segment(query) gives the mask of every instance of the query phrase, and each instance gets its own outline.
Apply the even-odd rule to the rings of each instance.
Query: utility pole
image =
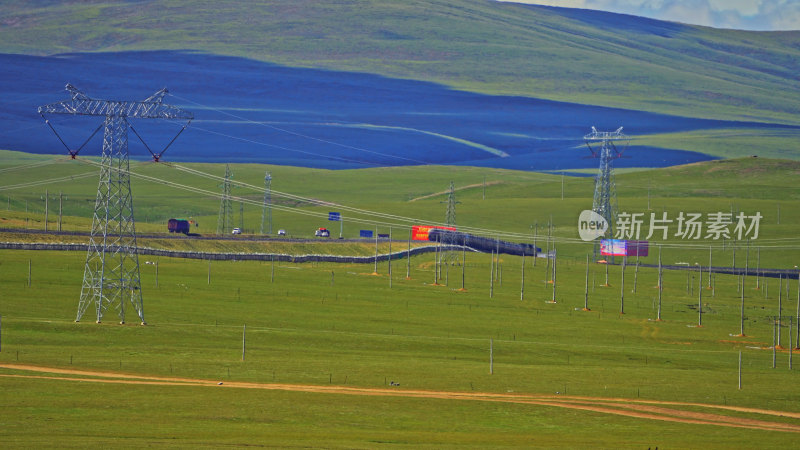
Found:
[[[224,180],[221,186],[222,188],[222,194],[219,213],[218,217],[217,232],[218,235],[229,233],[233,223],[233,216],[231,200],[231,180],[233,175],[228,164],[226,164]]]
[[[392,247],[392,229],[390,225],[389,230],[389,238],[388,261],[388,268],[389,286],[391,289],[392,285],[392,267],[391,263]]]
[[[265,175],[265,186],[264,205],[262,211],[261,230],[261,235],[264,235],[264,228],[265,216],[269,217],[268,218],[268,233],[266,234],[272,235],[272,219],[271,196],[271,181],[272,179],[271,174],[268,170]]]
[[[798,298],[797,302],[796,323],[796,337],[795,342],[796,348],[800,348],[800,272],[798,275]]]
[[[58,228],[58,232],[62,231],[62,214],[63,198],[63,194],[60,190],[59,195],[59,211]]]
[[[522,255],[521,272],[521,281],[520,300],[524,300],[524,295],[525,273],[525,254],[524,250]]]
[[[620,294],[621,294],[620,301],[621,299],[620,308],[620,314],[624,314],[624,287],[625,273],[626,263],[627,257],[623,257],[623,259],[621,267],[621,287]]]
[[[778,326],[777,345],[780,348],[782,348],[781,343],[781,336],[780,329],[782,322],[782,292],[783,288],[782,277],[782,273],[779,277],[779,288],[778,305],[777,328]]]
[[[662,264],[661,253],[661,247],[659,244],[658,276],[658,302],[657,321],[662,321],[661,313],[662,309],[663,280]]]
[[[410,269],[411,247],[411,241],[412,233],[410,230],[408,240],[407,256],[406,273],[406,280],[410,279]]]
[[[240,201],[240,210],[239,219],[240,217],[239,226],[240,230],[244,230],[243,208],[243,201]]]
[[[740,331],[739,335],[740,337],[744,337],[745,336],[744,329],[744,280],[742,280],[741,292],[740,293],[741,297],[740,302]]]
[[[712,280],[712,248],[713,247],[709,246],[709,260],[708,281],[708,285],[707,289],[710,290],[712,289],[712,284],[711,286]]]
[[[701,266],[698,266],[699,279],[698,280],[698,327],[702,327],[702,277],[703,271]]]
[[[584,306],[583,311],[590,311],[589,307],[588,306],[588,288],[589,282],[588,284],[589,274],[589,256],[587,253],[586,260],[586,266],[585,283]]]
[[[461,291],[465,291],[465,270],[466,260],[465,255],[466,255],[465,251],[466,247],[466,237],[463,237],[462,252],[462,282]],[[800,299],[800,291],[798,295]]]
[[[49,195],[48,191],[46,188],[45,195],[45,206],[44,225],[44,229],[46,233],[48,230],[49,207],[48,203]]]

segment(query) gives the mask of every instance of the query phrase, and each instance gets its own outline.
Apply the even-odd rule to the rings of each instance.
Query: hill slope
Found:
[[[602,12],[496,3],[484,0],[415,0],[400,2],[345,0],[333,4],[309,1],[220,4],[214,2],[153,0],[142,2],[23,2],[5,6],[0,14],[0,52],[43,55],[66,52],[171,49],[192,49],[295,66],[375,73],[390,76],[440,82],[457,88],[496,94],[517,95],[635,109],[695,117],[782,122],[796,124],[800,96],[796,89],[796,74],[800,68],[800,32],[747,32],[688,26]]]

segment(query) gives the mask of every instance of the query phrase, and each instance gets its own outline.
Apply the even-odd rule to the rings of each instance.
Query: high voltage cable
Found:
[[[387,154],[371,150],[340,143],[311,136],[278,127],[265,122],[254,121],[217,108],[202,104],[174,94],[169,94],[181,100],[187,101],[196,105],[237,119],[249,123],[258,125],[278,131],[315,141],[363,152],[390,158],[398,159],[421,164],[430,164],[428,162],[400,156]]]
[[[91,172],[89,172],[76,175],[72,175],[54,178],[49,179],[11,185],[0,186],[0,191],[11,190],[19,189],[28,187],[32,187],[49,184],[77,179],[85,178],[97,174],[96,170]]]
[[[9,168],[0,169],[0,173],[10,172],[17,170],[21,170],[43,166],[55,163],[56,162],[67,161],[69,158],[61,158],[57,159],[50,159],[43,161],[15,166],[7,167]]]
[[[272,190],[273,194],[283,196],[290,199],[302,201],[318,206],[329,206],[364,215],[396,220],[408,223],[400,223],[357,217],[349,218],[351,222],[375,225],[392,226],[400,228],[407,227],[409,223],[421,223],[438,224],[434,222],[360,209]],[[93,171],[80,174],[53,178],[10,185],[0,186],[0,191],[6,191],[85,178],[97,174]],[[220,198],[221,193],[129,171],[132,176],[211,197]],[[460,231],[479,233],[489,237],[517,238],[527,240],[534,238],[531,234],[510,232],[472,227],[459,227]],[[788,246],[782,243],[800,242],[800,238],[775,238],[762,240],[758,242],[751,241],[749,245],[755,248],[800,248],[800,246]],[[663,248],[707,250],[710,245],[706,243],[676,243],[665,242],[650,244]],[[302,215],[319,218],[327,218],[328,214],[279,205],[272,205],[275,209]],[[167,163],[168,166],[214,180],[223,179],[221,177],[183,166]],[[552,242],[580,244],[585,242],[578,238],[570,238],[550,236]],[[242,197],[232,196],[234,200],[254,206],[261,206],[261,202]],[[262,192],[264,188],[237,181],[237,184]],[[100,167],[102,163],[80,158],[82,163]],[[536,239],[546,239],[547,235],[536,235]],[[43,165],[38,162],[25,167]],[[736,241],[740,247],[744,245],[744,241]],[[150,163],[143,163],[135,166],[150,165]],[[769,244],[776,243],[773,245],[762,245],[761,242]],[[720,242],[712,245],[720,246]]]
[[[247,123],[258,125],[282,132],[312,140],[364,152],[424,164],[428,162],[393,155],[389,155],[365,149],[318,138],[282,128],[268,123],[251,120],[224,110],[200,103],[177,95],[169,94],[177,98]],[[389,214],[363,210],[343,205],[306,198],[278,191],[271,191],[276,195],[307,202],[315,205],[336,207],[350,212],[379,217],[386,219],[421,224],[422,220]],[[363,163],[345,158],[321,155],[305,151],[292,149],[276,145],[256,141],[209,130],[202,130],[230,138],[275,148],[350,162]],[[499,233],[495,230],[467,227],[459,227],[463,231],[469,231],[497,236]],[[503,236],[527,239],[531,235],[520,233],[502,233]],[[220,179],[214,176],[190,169],[176,166],[179,170],[192,171],[198,175]],[[258,191],[263,190],[259,187],[239,182],[238,184]],[[425,221],[439,225],[447,224]],[[576,238],[574,242],[579,242]]]
[[[368,165],[379,166],[378,164],[369,162],[354,160],[336,156],[326,155],[295,149],[274,144],[271,144],[240,137],[212,130],[206,129],[195,124],[193,128],[209,133],[257,145],[265,146],[288,151],[329,159],[333,159],[345,162]]]
[[[372,211],[347,206],[335,203],[272,190],[272,194],[285,197],[291,199],[313,204],[317,206],[324,206],[335,207],[342,210],[370,216],[377,216],[385,219],[396,220],[412,223],[425,223],[445,226],[446,224],[437,222]],[[515,237],[528,238],[531,234],[502,232],[497,230],[493,230],[471,227],[461,227],[462,230],[477,231],[493,235],[501,234],[508,237]],[[172,164],[174,168],[218,181],[223,178],[184,166]],[[264,191],[263,187],[257,186],[242,182],[237,182],[240,186],[247,187],[259,191]]]
[[[313,204],[317,206],[325,206],[334,207],[346,211],[363,215],[379,217],[384,219],[405,222],[412,224],[424,223],[442,226],[448,226],[444,223],[431,221],[366,210],[326,201],[319,200],[273,190],[270,192],[278,196]],[[512,237],[526,239],[533,237],[529,234],[523,233],[502,232],[498,230],[494,230],[474,227],[460,227],[460,230],[494,236]],[[174,168],[208,178],[217,181],[221,180],[224,178],[194,169],[176,164],[169,165]],[[261,192],[265,190],[263,187],[237,181],[236,184]],[[380,223],[389,223],[387,222],[377,222]]]
[[[365,215],[412,223],[425,223],[445,226],[446,224],[384,213],[365,210],[316,199],[301,196],[273,190],[272,194],[294,200],[302,201],[313,205],[335,207],[343,210]],[[473,227],[458,227],[462,231],[469,231],[486,235],[493,237],[497,236],[527,239],[534,237],[530,234],[509,232]],[[210,179],[216,181],[222,181],[224,177],[203,172],[199,170],[177,164],[168,164],[173,168]],[[709,245],[698,243],[688,243],[684,244],[657,244],[659,245],[680,248],[694,247],[707,249]],[[265,191],[263,187],[239,181],[235,181],[238,185],[258,191]],[[580,243],[585,242],[578,238],[565,238],[561,237],[555,242],[566,243]],[[782,238],[781,241],[800,240],[791,238]],[[546,235],[537,235],[536,238],[546,238]]]
[[[182,184],[138,173],[123,170],[123,172],[129,173],[132,176],[153,182],[158,183],[196,193],[217,198],[221,198],[223,195],[217,192]],[[322,218],[328,218],[327,213],[321,213],[310,211],[304,211],[297,208],[286,207],[279,205],[273,205],[273,208],[298,214]],[[231,199],[247,204],[260,206],[261,202],[257,200],[253,200],[242,197],[234,196],[230,196]],[[389,223],[362,219],[352,219],[353,222],[362,223],[368,223],[374,225],[398,225]],[[87,164],[101,166],[103,163],[89,161],[82,159],[81,161]]]
[[[124,171],[135,177],[200,194],[217,198],[221,198],[222,194],[218,192],[183,184],[129,171]],[[397,227],[399,228],[408,227],[408,224],[398,223],[358,217],[352,217],[348,219],[350,222]],[[329,214],[310,211],[304,211],[300,209],[278,205],[273,205],[273,208],[297,214],[320,218],[327,218]],[[531,235],[502,232],[495,230],[488,230],[492,237],[520,237],[527,238]],[[257,200],[253,200],[242,197],[235,196],[231,196],[231,199],[247,204],[260,206],[261,202]],[[327,202],[321,202],[317,200],[312,203],[318,206],[341,206]],[[421,222],[417,219],[404,218],[400,216],[392,216],[392,217],[409,222]],[[103,163],[80,159],[84,163],[100,167]],[[263,190],[263,188],[243,183],[236,182],[241,185],[259,190]],[[363,215],[371,215],[380,216],[383,214],[364,211]],[[208,177],[214,177],[213,175],[205,174]],[[429,221],[422,221],[426,223],[433,223]]]

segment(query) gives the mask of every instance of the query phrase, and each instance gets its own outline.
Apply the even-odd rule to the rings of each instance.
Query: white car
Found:
[[[279,229],[278,231],[278,235],[280,236],[284,236],[286,235],[286,231],[283,229]]]
[[[237,227],[232,229],[232,234],[237,235],[237,234],[241,234],[241,229]]]

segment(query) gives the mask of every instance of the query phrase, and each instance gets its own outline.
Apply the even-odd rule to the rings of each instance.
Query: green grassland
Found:
[[[772,129],[768,130],[748,129],[738,129],[734,130],[701,130],[690,132],[667,133],[663,134],[636,136],[632,143],[636,145],[644,145],[656,147],[699,152],[722,159],[750,157],[754,156],[767,158],[797,160],[798,156],[797,140],[799,136],[797,130],[787,129]]]
[[[788,370],[790,352],[778,351],[773,369],[772,336],[780,298],[784,318],[779,331],[786,349],[793,334],[787,321],[796,309],[799,283],[747,276],[744,286],[744,337],[739,337],[741,296],[737,277],[718,274],[710,281],[698,272],[666,270],[660,322],[656,270],[646,267],[621,266],[584,263],[592,247],[577,240],[577,216],[592,205],[592,178],[467,167],[403,167],[337,171],[234,163],[234,224],[259,235],[265,170],[272,172],[274,230],[285,228],[293,238],[311,238],[314,229],[326,225],[336,237],[340,224],[327,221],[327,211],[343,210],[343,237],[356,238],[360,228],[392,233],[401,250],[412,224],[443,223],[447,187],[456,183],[458,225],[516,241],[534,240],[545,249],[549,223],[559,256],[555,292],[543,260],[523,259],[502,254],[494,278],[490,254],[467,253],[464,265],[447,267],[435,286],[433,253],[388,263],[373,265],[195,260],[145,257],[140,258],[146,326],[139,326],[129,310],[125,326],[111,309],[98,325],[91,310],[75,324],[85,253],[0,250],[0,362],[221,381],[380,388],[456,392],[543,394],[701,403],[800,412],[796,370]],[[470,91],[627,108],[692,117],[797,124],[798,32],[757,33],[651,23],[619,28],[604,23],[602,15],[574,16],[563,10],[473,0],[388,2],[363,0],[330,3],[301,1],[222,5],[218,2],[16,2],[0,11],[0,52],[44,55],[72,51],[193,50],[251,58],[290,66],[364,72],[435,82]],[[2,368],[0,372],[0,443],[5,448],[115,446],[220,447],[234,445],[345,448],[420,447],[585,447],[778,448],[793,445],[796,433],[638,418],[561,407],[468,400],[369,396],[194,386],[135,385],[21,377],[27,371]],[[790,269],[799,265],[797,234],[800,167],[795,161],[795,130],[707,132],[638,136],[637,144],[697,151],[730,159],[662,169],[618,173],[619,210],[633,213],[740,212],[763,214],[759,239],[749,242],[655,238],[645,264],[654,264],[660,252],[666,264],[705,265],[711,250],[715,265]],[[133,162],[132,185],[138,232],[157,235],[139,243],[156,248],[229,252],[372,254],[371,243],[165,239],[167,218],[192,218],[200,225],[193,230],[205,237],[216,233],[220,180],[190,174],[184,167],[221,177],[225,167],[212,164],[160,164]],[[64,230],[88,231],[97,191],[97,166],[64,158],[0,151],[0,213],[1,241],[84,242],[83,236],[25,235],[23,229],[45,229],[44,195],[49,197],[48,229],[55,229],[61,192]],[[798,419],[740,411],[713,410],[724,417],[798,424]],[[710,411],[709,406],[673,406],[685,414]],[[738,389],[738,355],[742,354],[742,389]],[[489,373],[489,342],[493,349],[493,374]],[[246,358],[241,352],[246,324]],[[586,288],[590,311],[583,311]]]
[[[722,158],[738,158],[754,156],[781,159],[795,159],[797,155],[797,132],[793,130],[756,130],[738,129],[736,130],[705,130],[693,132],[675,133],[656,135],[636,136],[635,143],[637,144],[691,151],[697,151]]]
[[[782,345],[788,349],[798,294],[797,279],[785,283],[753,275],[755,266],[789,269],[797,265],[798,163],[745,157],[617,175],[620,211],[661,213],[735,211],[763,214],[759,239],[749,243],[671,238],[660,242],[664,263],[707,264],[710,247],[716,265],[752,268],[744,287],[744,337],[739,337],[741,298],[737,277],[715,274],[710,291],[706,272],[665,271],[660,323],[656,269],[628,264],[623,282],[620,265],[608,266],[610,287],[605,287],[605,264],[585,264],[592,246],[577,241],[577,214],[591,205],[592,178],[477,168],[409,167],[338,171],[255,165],[231,165],[236,181],[259,186],[267,169],[272,171],[274,190],[353,207],[433,222],[443,222],[447,186],[455,180],[459,226],[536,236],[542,248],[550,221],[559,255],[555,295],[545,259],[525,259],[524,286],[521,257],[501,255],[493,282],[491,255],[467,252],[464,266],[447,266],[435,286],[433,253],[400,260],[379,263],[376,277],[372,264],[205,261],[159,257],[158,270],[140,257],[146,326],[139,326],[130,310],[123,326],[113,309],[96,325],[92,308],[75,324],[85,253],[0,250],[1,363],[207,379],[224,383],[245,382],[376,388],[429,391],[539,394],[685,402],[800,412],[796,370],[789,370],[789,351],[778,351],[773,369],[772,332],[782,293]],[[0,441],[5,447],[141,445],[217,447],[229,445],[303,446],[349,448],[413,447],[644,447],[779,448],[795,442],[796,433],[646,419],[548,406],[469,400],[405,398],[191,386],[128,385],[6,376],[29,374],[22,370],[0,369]],[[0,200],[0,227],[43,229],[43,194],[66,193],[64,228],[87,230],[97,183],[94,176],[3,190]],[[220,199],[132,178],[139,231],[165,234],[165,220],[174,215],[197,218],[199,234],[214,234]],[[3,151],[0,163],[3,187],[48,180],[95,170],[93,165],[51,157]],[[330,208],[274,195],[275,203],[292,208],[273,211],[276,228],[286,228],[297,237],[309,237],[318,225],[339,232],[326,216]],[[219,240],[199,249],[215,251],[370,253],[367,243],[288,244],[269,241],[250,244]],[[219,192],[218,182],[162,164],[138,163],[132,172]],[[355,237],[359,228],[372,229],[375,216],[363,213],[351,219],[345,214],[344,237]],[[714,410],[725,417],[798,424],[796,419],[738,411]],[[257,229],[262,215],[260,205],[245,205],[245,228]],[[194,241],[151,238],[153,247],[185,248]],[[262,200],[264,192],[241,186],[233,195]],[[392,227],[400,249],[409,233],[406,224]],[[221,165],[180,165],[222,175]],[[686,413],[707,412],[709,406],[672,406]],[[738,389],[738,354],[742,352],[742,390]],[[20,231],[2,233],[2,240],[22,239]],[[655,263],[658,253],[654,245],[643,263]],[[380,219],[380,233],[399,220]],[[493,374],[489,373],[489,339],[493,349]],[[242,339],[246,324],[246,356],[242,362]],[[697,327],[699,301],[703,307],[702,327]],[[586,286],[590,311],[582,311]],[[36,241],[63,239],[45,234]],[[48,227],[56,226],[51,208]]]
[[[116,325],[113,310],[99,326],[90,316],[74,324],[83,254],[2,251],[3,345],[0,361],[151,375],[193,377],[223,381],[386,387],[388,380],[400,383],[399,389],[562,394],[637,399],[680,401],[797,411],[796,372],[787,370],[787,351],[778,352],[778,368],[771,369],[771,324],[768,317],[775,314],[775,293],[767,298],[747,284],[745,338],[731,337],[739,331],[739,306],[734,279],[717,278],[714,296],[704,292],[704,328],[696,328],[695,299],[684,291],[684,273],[667,273],[661,322],[654,322],[654,270],[641,270],[636,294],[626,291],[625,315],[619,315],[620,268],[611,267],[612,287],[599,287],[602,268],[591,267],[590,312],[583,312],[583,264],[566,261],[560,265],[555,304],[548,304],[552,287],[544,282],[545,265],[526,266],[526,298],[520,302],[520,258],[502,257],[503,277],[489,297],[489,256],[468,255],[465,293],[451,271],[449,286],[432,286],[432,261],[414,257],[410,281],[395,265],[393,283],[389,287],[386,263],[379,267],[380,276],[371,276],[372,267],[329,265],[278,265],[274,282],[270,282],[270,264],[239,262],[211,263],[211,283],[206,262],[161,258],[158,286],[151,266],[143,266],[142,277],[148,326]],[[20,447],[57,442],[62,446],[110,443],[212,446],[261,442],[275,446],[369,447],[393,443],[429,446],[645,446],[779,447],[794,441],[794,434],[664,423],[550,408],[465,401],[391,399],[383,400],[337,395],[268,392],[223,392],[191,387],[117,387],[78,382],[2,378],[5,414],[2,441]],[[743,350],[743,390],[737,390],[737,351]],[[488,340],[493,339],[494,373],[488,374]],[[248,336],[245,361],[241,361],[243,325]],[[29,260],[33,269],[30,288],[25,277]],[[138,424],[136,432],[126,431],[131,421]],[[24,373],[4,368],[3,374]],[[783,327],[784,343],[791,333]]]
[[[244,57],[291,66],[362,72],[441,83],[459,89],[502,95],[515,95],[651,111],[693,117],[797,124],[797,106],[800,102],[795,85],[800,57],[797,46],[800,32],[750,32],[687,26],[595,12],[521,5],[482,0],[421,0],[398,2],[366,0],[323,3],[310,1],[241,3],[221,5],[217,2],[162,1],[131,2],[104,1],[20,2],[5,5],[0,16],[0,48],[1,52],[43,55],[56,53],[143,50],[193,50]]]

